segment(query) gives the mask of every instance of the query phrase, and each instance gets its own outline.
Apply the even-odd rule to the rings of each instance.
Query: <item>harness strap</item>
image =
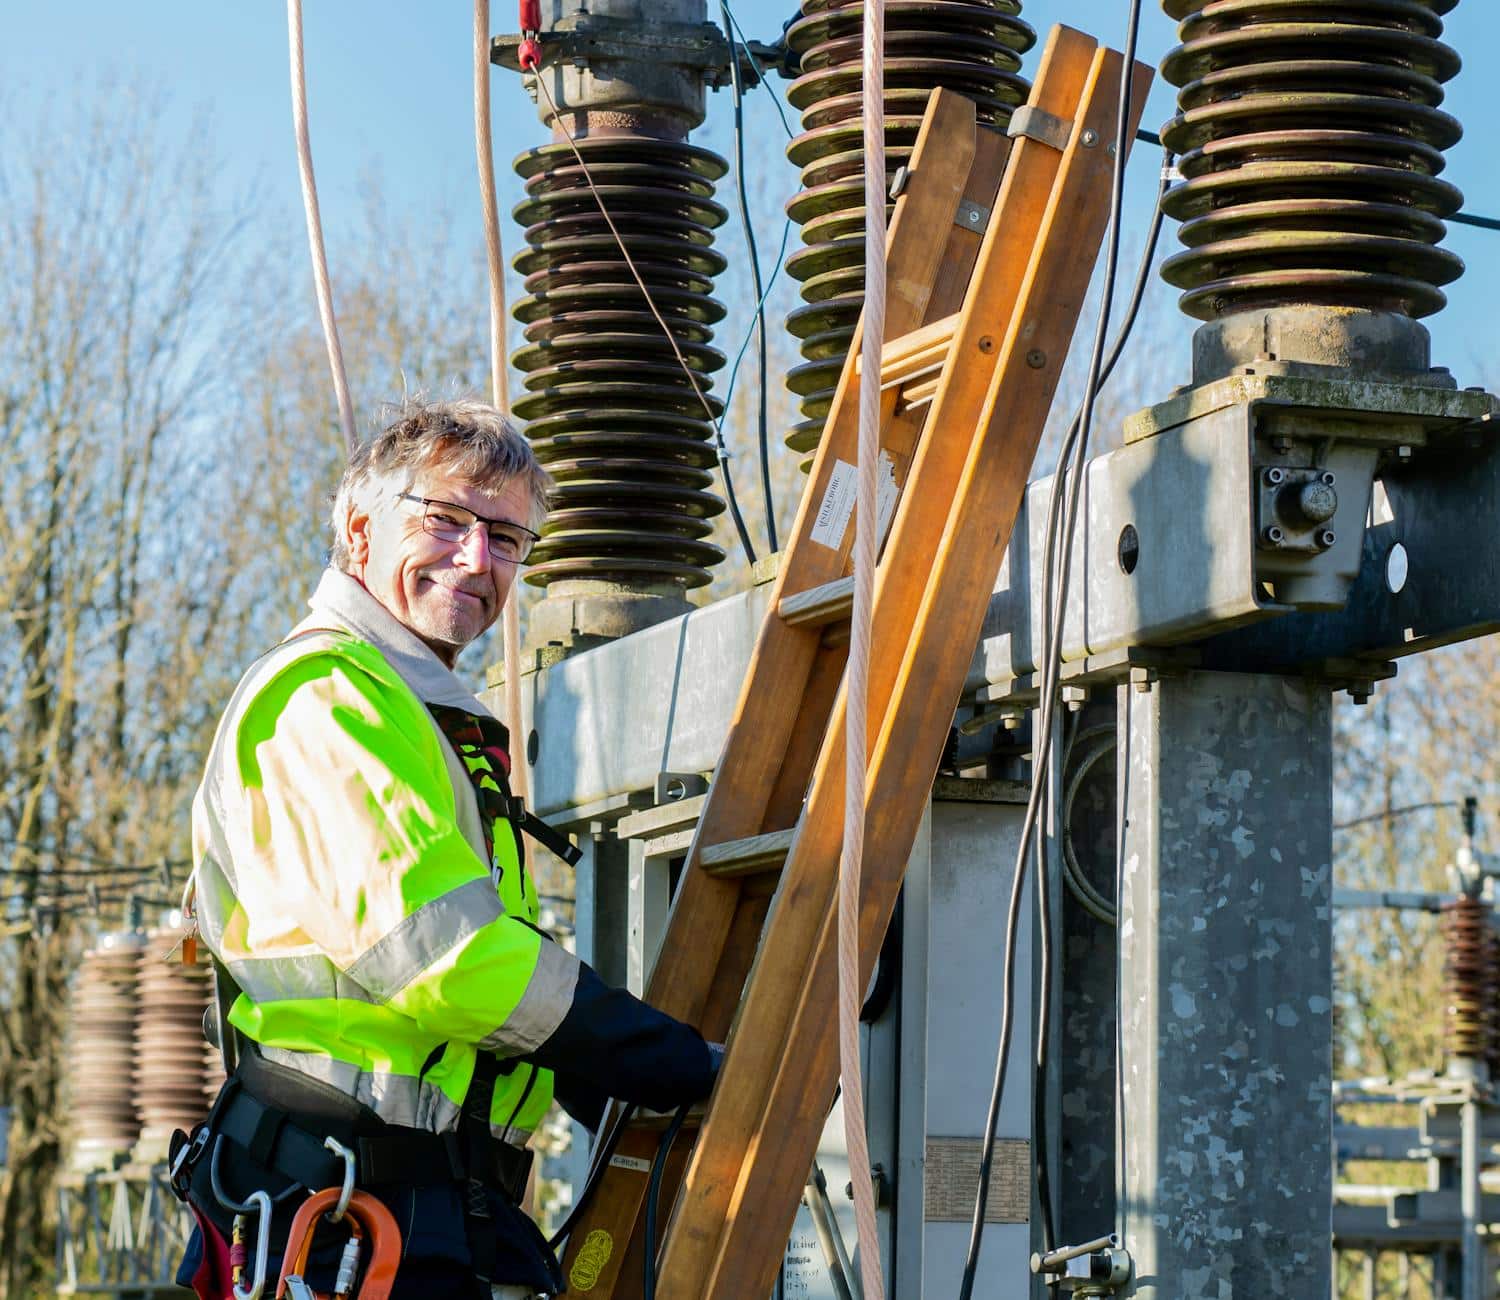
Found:
[[[360,1185],[405,1184],[419,1186],[472,1181],[499,1189],[514,1204],[523,1195],[533,1153],[492,1140],[485,1143],[465,1142],[459,1134],[390,1127],[388,1132],[364,1135],[353,1133],[352,1127],[324,1117],[317,1117],[318,1133],[297,1123],[298,1116],[266,1103],[231,1082],[232,1091],[219,1111],[213,1131],[246,1150],[256,1163],[314,1190],[336,1184],[343,1175],[343,1161],[324,1146],[324,1137],[331,1135],[355,1150]]]

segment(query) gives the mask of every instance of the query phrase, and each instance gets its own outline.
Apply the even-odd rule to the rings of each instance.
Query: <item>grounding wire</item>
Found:
[[[1003,1094],[1013,1017],[1016,944],[1026,864],[1036,830],[1050,752],[1058,670],[1053,661],[1061,642],[1061,616],[1065,611],[1071,552],[1068,542],[1076,517],[1077,494],[1102,371],[1120,242],[1124,173],[1129,141],[1129,113],[1133,91],[1135,54],[1140,22],[1141,0],[1131,0],[1118,106],[1105,266],[1098,319],[1076,441],[1076,454],[1067,488],[1069,499],[1062,516],[1062,569],[1052,621],[1055,631],[1045,643],[1049,653],[1044,656],[1038,719],[1034,736],[1033,778],[1017,854],[1006,918],[1001,1028],[994,1084],[987,1113],[975,1206],[959,1295],[961,1300],[972,1298],[983,1231],[1000,1101]],[[1059,475],[1054,481],[1054,497],[1064,486]]]
[[[553,123],[572,151],[587,185],[651,313],[660,327],[695,395],[705,411],[710,427],[717,427],[717,421],[697,376],[685,359],[675,336],[661,315],[616,225],[605,204],[573,135],[568,130],[539,70],[533,81],[551,111]],[[754,565],[756,558],[754,549],[739,508],[728,464],[728,454],[721,437],[717,446],[721,473],[725,486],[727,501],[748,563]]]
[[[720,2],[722,24],[730,49],[729,61],[733,101],[733,132],[735,151],[735,189],[746,241],[752,284],[757,304],[750,326],[757,339],[758,351],[759,385],[757,409],[757,440],[768,549],[772,554],[778,549],[769,456],[768,407],[768,362],[764,307],[765,295],[753,222],[750,215],[745,170],[743,88],[730,14],[725,0]]]
[[[726,0],[721,0],[721,5],[727,14],[732,25],[748,58],[755,69],[761,86],[766,89],[775,107],[788,140],[795,138],[795,134],[788,120],[781,97],[777,93],[761,62],[754,54],[739,22]]]

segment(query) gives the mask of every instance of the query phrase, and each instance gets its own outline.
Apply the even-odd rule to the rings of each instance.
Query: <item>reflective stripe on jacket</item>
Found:
[[[247,672],[222,720],[192,812],[198,919],[203,938],[242,989],[229,1014],[232,1025],[259,1043],[266,1058],[336,1086],[391,1123],[437,1131],[453,1129],[481,1049],[507,1059],[533,1052],[556,1031],[571,1007],[581,970],[577,959],[534,928],[538,907],[509,823],[481,828],[477,800],[465,767],[423,702],[483,710],[423,644],[345,574],[328,572],[312,602],[314,614]],[[521,1143],[542,1119],[554,1091],[549,1070],[517,1061],[496,1083],[490,1121],[494,1136]]]

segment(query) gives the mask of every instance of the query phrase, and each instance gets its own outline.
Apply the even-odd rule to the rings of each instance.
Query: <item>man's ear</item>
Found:
[[[344,539],[351,563],[361,569],[369,559],[371,520],[368,509],[358,503],[351,503],[347,509],[343,523]]]

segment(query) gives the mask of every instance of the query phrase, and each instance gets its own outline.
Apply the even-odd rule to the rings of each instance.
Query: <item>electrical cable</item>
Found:
[[[753,287],[757,303],[752,325],[758,344],[759,381],[757,427],[760,472],[769,553],[778,550],[769,454],[768,411],[768,368],[767,341],[763,306],[765,296],[754,229],[749,209],[745,170],[743,90],[731,19],[726,1],[721,0],[721,21],[730,49],[729,63],[733,100],[733,133],[735,148],[735,173],[738,207],[744,228]]]
[[[567,128],[539,70],[533,81],[550,109],[554,125],[570,148],[588,187],[651,313],[662,330],[695,395],[705,411],[710,425],[716,426],[717,420],[696,374],[688,364],[673,333],[659,311],[614,221],[602,199],[588,166],[572,134]],[[728,455],[721,438],[718,449],[721,474],[725,484],[726,498],[748,563],[754,565],[756,555],[740,510],[728,465]]]
[[[682,1128],[691,1107],[690,1103],[684,1103],[678,1109],[662,1137],[650,1171],[645,1209],[643,1265],[643,1300],[656,1300],[656,1245],[660,1195],[667,1159],[675,1140]]]
[[[1051,747],[1064,616],[1071,559],[1071,537],[1096,399],[1100,389],[1120,244],[1124,173],[1130,140],[1128,122],[1134,84],[1134,64],[1140,24],[1141,0],[1131,0],[1118,106],[1105,265],[1098,318],[1076,438],[1074,464],[1065,464],[1054,481],[1054,498],[1064,489],[1069,497],[1062,516],[1062,568],[1043,658],[1039,714],[1034,735],[1033,781],[1017,853],[1006,922],[1001,1027],[994,1085],[987,1113],[975,1206],[959,1295],[961,1300],[972,1300],[982,1239],[1000,1104],[1003,1095],[1014,1012],[1015,959],[1026,867],[1038,821]],[[1050,945],[1043,931],[1044,960],[1050,959]],[[1040,888],[1045,888],[1045,872],[1039,872]]]
[[[1076,758],[1077,762],[1066,781],[1058,821],[1062,855],[1062,877],[1070,892],[1083,908],[1104,925],[1117,926],[1117,906],[1087,879],[1074,848],[1070,832],[1071,816],[1075,800],[1089,771],[1104,758],[1114,754],[1116,746],[1116,730],[1112,725],[1090,727],[1073,737],[1064,766]],[[1083,747],[1081,757],[1078,752]]]
[[[1426,802],[1389,809],[1365,815],[1340,823],[1334,823],[1331,829],[1335,831],[1345,830],[1373,822],[1389,820],[1423,811],[1463,807],[1461,801],[1451,800]]]
[[[308,123],[301,0],[287,0],[292,104],[299,173],[313,269],[316,295],[337,402],[345,452],[352,456],[357,444],[355,420],[333,302],[311,153]]]

